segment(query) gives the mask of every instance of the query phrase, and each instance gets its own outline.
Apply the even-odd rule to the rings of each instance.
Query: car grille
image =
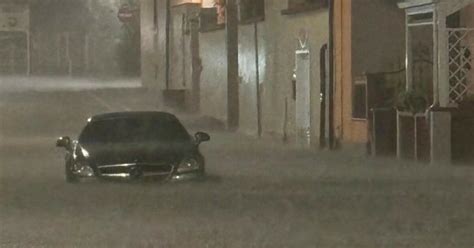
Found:
[[[146,177],[151,176],[169,176],[173,171],[173,166],[169,164],[160,164],[138,163],[131,163],[127,164],[102,165],[101,164],[98,168],[99,175],[105,177],[119,177],[124,178],[144,176]]]

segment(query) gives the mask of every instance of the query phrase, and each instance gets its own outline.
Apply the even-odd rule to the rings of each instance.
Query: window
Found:
[[[357,78],[359,79],[355,79],[353,86],[353,100],[352,117],[356,119],[366,119],[367,117],[367,79],[365,78]]]
[[[326,8],[329,6],[328,1],[330,0],[288,0],[288,9],[282,11],[282,14],[286,15],[297,14],[297,13],[310,11],[317,10],[322,8]]]
[[[262,21],[265,19],[265,1],[263,0],[240,0],[239,9],[239,20],[242,24],[255,22]]]

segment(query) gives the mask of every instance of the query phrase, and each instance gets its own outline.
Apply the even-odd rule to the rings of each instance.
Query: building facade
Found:
[[[399,84],[405,83],[397,80],[404,77],[405,31],[405,22],[404,13],[398,7],[396,1],[386,0],[375,1],[371,0],[334,0],[334,85],[334,128],[336,143],[342,148],[356,149],[360,153],[375,152],[373,123],[375,110],[385,108],[389,109],[395,107],[394,98],[396,98]],[[390,132],[395,132],[395,126]]]
[[[406,66],[407,70],[406,77],[406,92],[420,92],[428,95],[428,106],[425,113],[429,122],[425,125],[428,132],[426,136],[428,145],[427,156],[431,162],[442,163],[453,161],[473,160],[471,149],[474,139],[474,103],[474,98],[472,92],[473,87],[472,50],[474,46],[474,24],[472,20],[474,5],[474,0],[408,0],[400,3],[399,7],[406,12]],[[419,86],[425,83],[417,80],[416,61],[418,57],[419,40],[423,40],[429,58],[432,62],[428,67],[431,80],[423,87]],[[405,143],[411,144],[410,139],[405,138],[406,131],[411,132],[407,127],[406,121],[399,117],[399,132],[398,137],[399,149],[399,155],[406,155],[403,148]],[[415,125],[415,149],[414,158],[418,157],[417,145],[418,139],[416,135],[418,130]]]
[[[327,82],[328,53],[327,46],[329,34],[329,14],[327,1],[300,0],[250,1],[239,1],[236,7],[235,17],[238,23],[234,28],[229,22],[231,11],[227,11],[222,2],[170,1],[168,7],[166,1],[147,0],[141,2],[142,17],[141,21],[142,33],[142,78],[145,84],[156,87],[164,94],[164,98],[189,110],[229,123],[229,118],[237,119],[239,131],[250,134],[274,135],[290,141],[294,140],[307,145],[319,146],[322,134],[323,113],[329,112],[324,110],[321,98],[322,88]],[[230,37],[236,37],[235,42],[229,41]],[[235,78],[237,83],[229,81]]]
[[[29,5],[25,2],[0,2],[0,73],[5,74],[30,74],[30,59],[31,53],[30,40],[31,36],[30,29],[30,10]]]
[[[126,42],[133,30],[130,23],[125,24],[120,22],[117,16],[120,7],[125,0],[35,0],[0,0],[0,73],[5,74],[15,74],[24,75],[28,74],[43,75],[69,75],[74,76],[95,75],[106,76],[104,75],[122,76],[123,68],[133,67],[129,65],[120,66],[125,57],[129,57],[134,45]],[[139,12],[135,12],[138,28]],[[139,54],[139,40],[137,44],[136,54]],[[138,57],[132,60],[139,61]],[[139,28],[135,32],[139,34]]]

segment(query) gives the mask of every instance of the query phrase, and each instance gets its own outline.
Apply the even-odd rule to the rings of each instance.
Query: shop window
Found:
[[[353,86],[353,102],[352,117],[356,119],[366,119],[367,117],[367,81],[365,78],[355,79]]]
[[[262,21],[265,19],[265,1],[263,0],[240,0],[239,5],[239,21],[243,24],[255,22]]]
[[[286,15],[297,14],[297,13],[311,11],[329,7],[328,1],[330,0],[288,0],[288,8],[282,11],[282,14]]]

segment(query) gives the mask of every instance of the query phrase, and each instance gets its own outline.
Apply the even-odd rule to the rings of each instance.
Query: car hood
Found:
[[[127,163],[175,163],[180,161],[186,156],[194,153],[197,149],[196,145],[191,142],[174,142],[172,143],[130,143],[108,144],[79,144],[79,149],[82,148],[86,150],[88,154],[88,160],[95,165],[107,165]]]

